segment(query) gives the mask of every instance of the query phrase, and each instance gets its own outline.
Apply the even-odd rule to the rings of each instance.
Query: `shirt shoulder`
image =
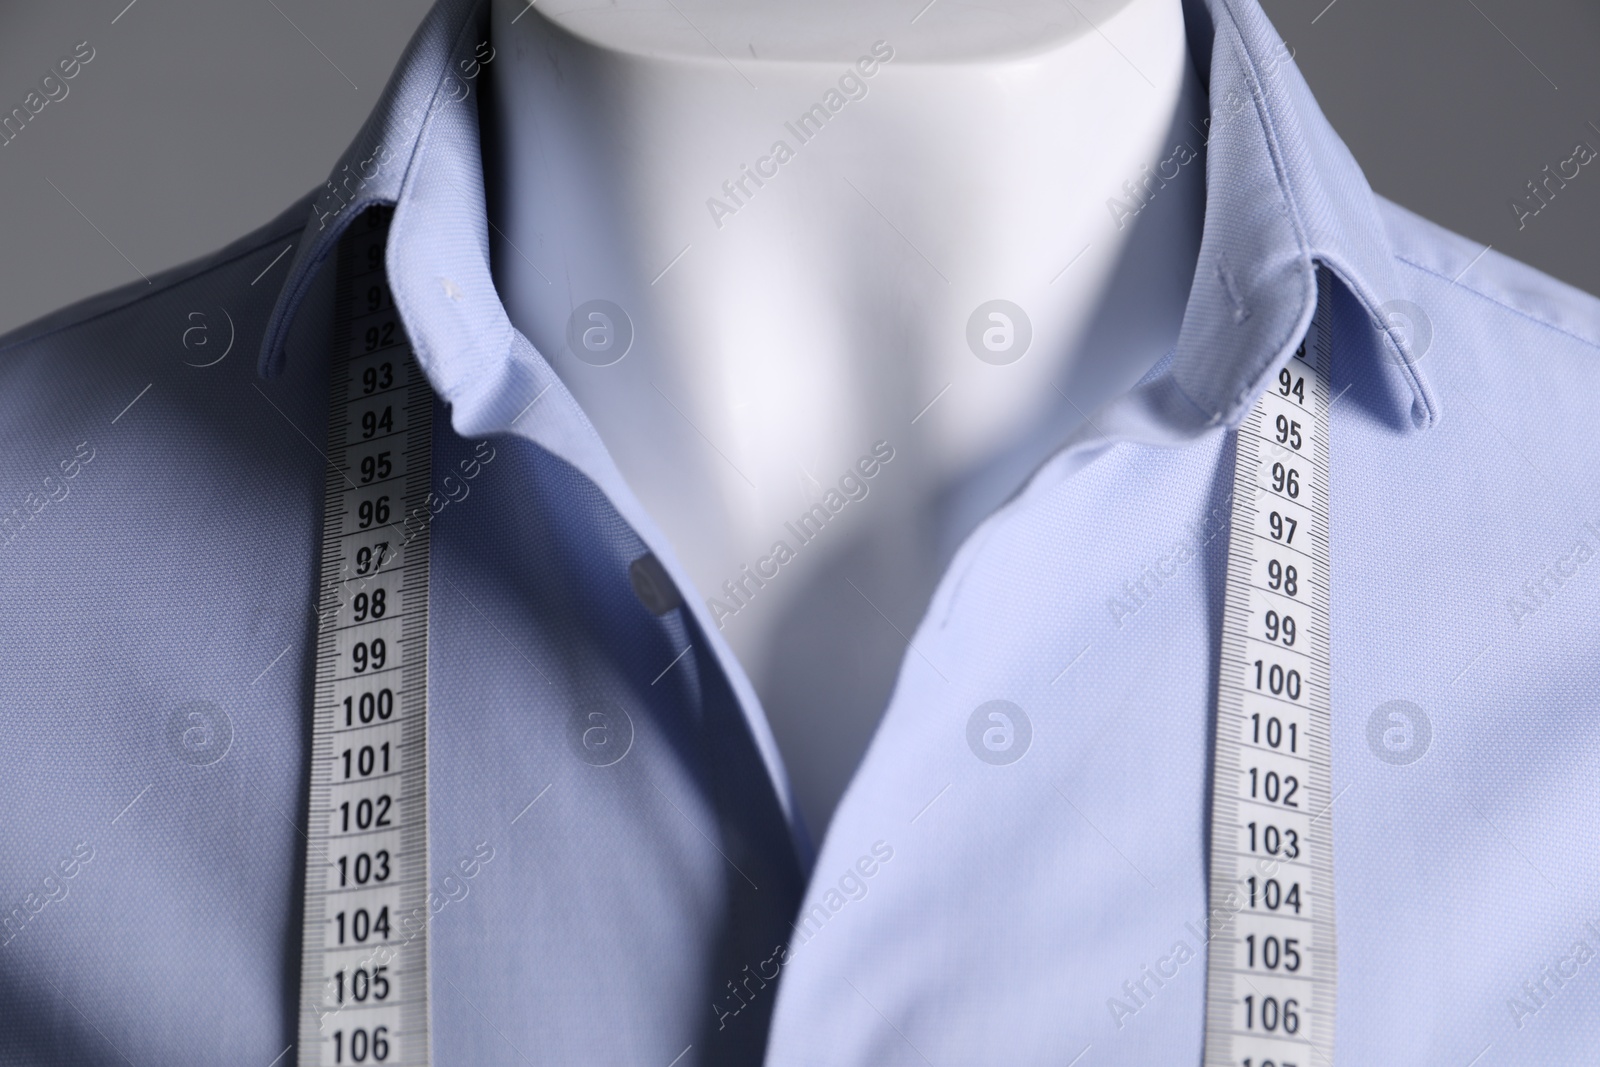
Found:
[[[1592,347],[1600,347],[1600,299],[1497,250],[1449,230],[1385,198],[1374,195],[1399,267],[1435,276],[1447,284],[1452,298],[1480,305],[1473,311],[1489,315],[1489,322],[1500,316],[1517,317]]]
[[[315,192],[302,197],[265,224],[212,252],[152,276],[148,282],[134,282],[82,299],[0,335],[0,366],[13,351],[44,341],[58,333],[103,317],[116,314],[205,278],[275,242],[296,240],[306,226]],[[270,294],[276,294],[278,283],[262,287]]]

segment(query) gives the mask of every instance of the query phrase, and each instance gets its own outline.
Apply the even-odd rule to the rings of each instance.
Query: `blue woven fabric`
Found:
[[[435,1060],[440,1064],[1131,1064],[1199,1062],[1204,1027],[1207,785],[1235,425],[1305,332],[1324,265],[1333,295],[1332,527],[1333,770],[1341,1063],[1383,1065],[1582,1062],[1600,1038],[1600,836],[1595,783],[1600,504],[1590,405],[1600,390],[1600,302],[1375,197],[1253,0],[1215,0],[1186,9],[1193,54],[1210,91],[1204,242],[1177,346],[1144,381],[1100,411],[963,544],[916,632],[883,723],[814,860],[753,690],[665,541],[548,362],[510,325],[491,278],[477,110],[447,74],[488,32],[477,0],[442,0],[419,32],[373,116],[325,185],[266,226],[202,261],[62,311],[0,339],[0,1060],[3,1064],[268,1064],[294,1061],[309,727],[335,241],[366,205],[396,205],[387,258],[397,306],[437,395],[435,470],[493,457],[434,522],[430,647],[430,855],[440,900],[431,930]],[[1013,702],[1032,725],[1023,757],[997,765],[968,745],[972,713],[992,699]],[[596,705],[622,713],[634,740],[621,762],[597,767],[576,742]],[[632,591],[629,565],[649,550],[686,597],[658,617]],[[1385,742],[1394,700],[1407,702],[1405,744]]]

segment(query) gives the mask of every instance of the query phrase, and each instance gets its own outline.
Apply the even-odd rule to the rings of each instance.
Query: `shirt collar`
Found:
[[[486,33],[485,0],[440,0],[425,18],[402,55],[377,104],[352,143],[336,163],[327,181],[307,197],[310,205],[304,236],[297,249],[267,325],[257,367],[263,377],[274,377],[282,371],[289,328],[317,273],[350,223],[369,206],[398,204],[410,172],[415,166],[429,126],[446,107],[464,102],[461,87],[471,88],[453,73],[454,61],[472,55],[474,30]]]
[[[1438,408],[1400,332],[1384,313],[1386,303],[1403,299],[1375,198],[1356,163],[1321,114],[1296,67],[1255,0],[1184,0],[1191,50],[1211,97],[1208,150],[1205,222],[1196,274],[1175,350],[1139,384],[1103,409],[1057,457],[1065,469],[1117,439],[1178,443],[1240,420],[1276,369],[1291,356],[1314,314],[1317,264],[1330,269],[1368,313],[1377,348],[1390,359],[1374,361],[1373,372],[1398,378],[1382,395],[1410,399],[1409,420],[1420,429],[1436,421]],[[258,367],[264,377],[280,373],[292,318],[345,228],[369,205],[395,206],[386,253],[390,288],[413,349],[462,437],[511,432],[552,451],[595,483],[683,589],[694,588],[665,537],[627,485],[587,417],[548,363],[510,322],[492,279],[475,83],[489,43],[487,0],[439,0],[416,33],[374,111],[323,187],[312,194],[306,231],[267,325]],[[760,708],[753,689],[697,597],[686,603],[745,709]],[[774,740],[761,715],[747,720],[775,782],[785,782]],[[780,799],[792,815],[793,797],[780,787]]]
[[[573,466],[598,487],[683,590],[694,587],[666,538],[626,483],[587,417],[548,363],[511,324],[492,280],[475,83],[487,54],[478,50],[488,39],[487,0],[439,0],[409,44],[379,104],[312,204],[305,235],[271,316],[260,355],[259,373],[270,378],[282,370],[291,318],[344,230],[367,206],[394,205],[386,252],[388,283],[410,344],[435,390],[450,407],[451,427],[464,438],[509,432],[536,443]],[[685,606],[722,666],[794,831],[794,846],[802,867],[810,867],[810,842],[799,820],[774,739],[753,688],[700,598],[688,597]]]
[[[1392,396],[1410,399],[1409,420],[1420,429],[1436,421],[1439,407],[1388,307],[1405,300],[1375,197],[1360,169],[1318,108],[1292,57],[1255,0],[1184,0],[1190,48],[1210,95],[1211,119],[1195,136],[1207,144],[1207,196],[1199,259],[1177,344],[1171,359],[1095,422],[1113,438],[1181,440],[1242,418],[1272,373],[1290,356],[1314,315],[1316,264],[1326,266],[1368,312],[1376,346],[1390,356],[1376,372],[1399,377]],[[511,325],[491,279],[474,83],[488,35],[487,0],[440,0],[414,36],[372,115],[312,201],[306,231],[268,324],[258,366],[265,377],[281,371],[290,324],[316,273],[351,220],[373,203],[397,205],[388,265],[398,305],[419,357],[462,428],[499,429],[495,410],[518,402],[505,386],[514,377],[564,392],[546,362]]]
[[[1438,420],[1438,405],[1390,308],[1407,300],[1394,271],[1394,256],[1373,193],[1355,160],[1322,114],[1287,48],[1255,0],[1184,0],[1191,49],[1210,94],[1206,211],[1198,264],[1184,318],[1161,403],[1177,429],[1236,423],[1248,412],[1271,374],[1289,358],[1308,328],[1315,309],[1316,264],[1326,267],[1364,308],[1378,349],[1389,355],[1377,372],[1398,375],[1410,400],[1409,419],[1420,430]]]

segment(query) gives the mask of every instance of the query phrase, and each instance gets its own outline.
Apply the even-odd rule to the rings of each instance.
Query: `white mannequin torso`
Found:
[[[1178,0],[1065,4],[1015,0],[1005,10],[864,0],[805,6],[652,0],[620,8],[590,0],[498,0],[494,7],[494,156],[488,178],[497,283],[512,319],[560,373],[677,554],[714,613],[767,711],[808,822],[819,835],[871,734],[899,663],[955,542],[1011,492],[1085,414],[1134,381],[1175,341],[1198,247],[1203,195],[1203,95],[1188,61]]]

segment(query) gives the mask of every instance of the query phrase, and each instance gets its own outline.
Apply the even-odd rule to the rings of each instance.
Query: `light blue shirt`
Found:
[[[1177,347],[1138,386],[1101,409],[963,544],[914,635],[883,723],[814,860],[757,700],[698,596],[657,616],[633,590],[630,565],[652,552],[682,591],[693,587],[548,362],[510,325],[490,272],[475,94],[455,73],[487,35],[478,0],[443,0],[422,26],[376,111],[322,190],[208,259],[46,317],[0,342],[0,1063],[267,1064],[293,1061],[333,272],[323,268],[345,226],[370,204],[396,204],[387,268],[407,332],[438,395],[434,470],[478,462],[469,490],[434,519],[429,659],[433,1037],[437,1064],[1081,1064],[1199,1063],[1203,1035],[1209,765],[1235,426],[1306,333],[1321,265],[1333,291],[1331,634],[1339,1062],[1380,1065],[1582,1062],[1600,1040],[1600,729],[1596,729],[1600,508],[1591,405],[1600,392],[1600,303],[1375,197],[1253,0],[1217,0],[1188,9],[1192,50],[1210,92],[1204,241]],[[623,759],[605,766],[581,740],[597,707],[633,739]],[[1015,730],[999,752],[973,739],[975,714],[1007,700]]]

